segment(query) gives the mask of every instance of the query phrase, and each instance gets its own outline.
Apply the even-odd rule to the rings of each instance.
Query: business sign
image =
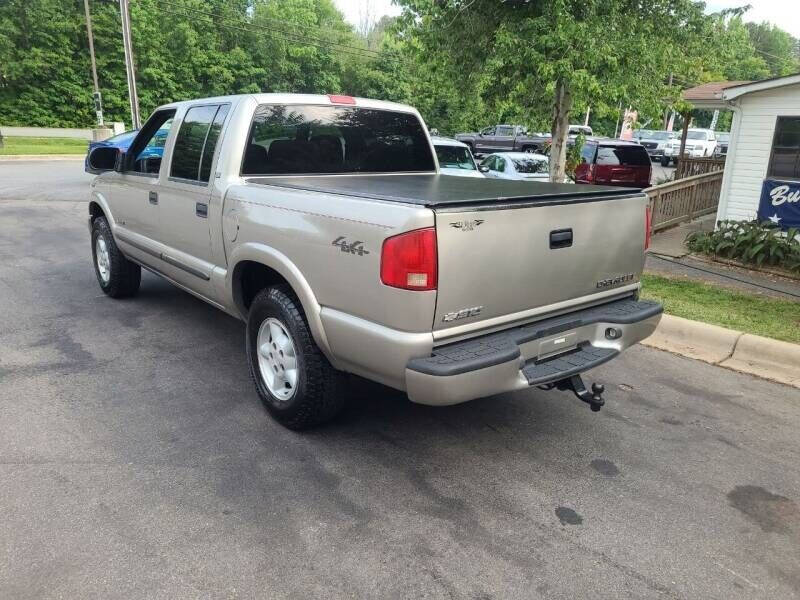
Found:
[[[758,212],[758,222],[770,221],[784,229],[792,227],[800,227],[800,182],[791,182],[767,179],[763,182],[761,197]]]

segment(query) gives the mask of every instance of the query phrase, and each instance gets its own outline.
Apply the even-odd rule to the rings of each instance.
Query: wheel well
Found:
[[[97,202],[91,201],[89,204],[89,213],[92,221],[101,216],[105,217],[103,210]]]
[[[234,301],[242,314],[246,315],[252,301],[258,292],[267,287],[278,284],[285,284],[289,285],[285,278],[273,269],[255,261],[246,260],[239,263],[235,266],[232,280]]]

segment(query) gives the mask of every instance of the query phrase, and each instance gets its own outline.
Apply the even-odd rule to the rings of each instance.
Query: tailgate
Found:
[[[434,331],[458,326],[458,334],[474,329],[499,325],[598,300],[638,282],[644,262],[646,195],[628,195],[617,198],[576,198],[558,203],[488,204],[466,208],[441,208],[435,210],[438,247],[438,292]]]

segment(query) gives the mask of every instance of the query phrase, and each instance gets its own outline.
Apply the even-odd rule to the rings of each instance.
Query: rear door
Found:
[[[515,137],[514,132],[514,127],[501,125],[497,127],[494,144],[497,151],[512,151],[514,148],[514,141]]]
[[[168,175],[163,178],[157,194],[160,212],[159,241],[166,246],[162,259],[170,265],[168,275],[192,289],[203,293],[208,284],[214,264],[211,243],[209,219],[213,170],[220,136],[230,105],[217,103],[190,106],[183,117],[171,151]]]
[[[596,155],[595,164],[594,183],[602,185],[640,187],[649,187],[651,172],[651,162],[646,150],[641,145],[629,145],[599,145]]]
[[[498,206],[483,204],[474,208],[435,208],[438,245],[438,290],[434,330],[442,330],[466,324],[485,328],[571,307],[616,294],[638,281],[644,262],[646,196],[638,193],[626,194],[601,199],[588,193],[580,201],[564,199],[554,203],[511,204]]]

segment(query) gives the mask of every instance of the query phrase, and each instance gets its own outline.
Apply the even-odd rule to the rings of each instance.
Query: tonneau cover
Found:
[[[403,174],[373,175],[362,174],[358,175],[302,176],[272,176],[247,178],[248,183],[359,197],[431,207],[492,202],[529,202],[552,204],[590,201],[641,195],[639,190],[615,187],[504,180],[488,178],[484,179],[435,174]]]

